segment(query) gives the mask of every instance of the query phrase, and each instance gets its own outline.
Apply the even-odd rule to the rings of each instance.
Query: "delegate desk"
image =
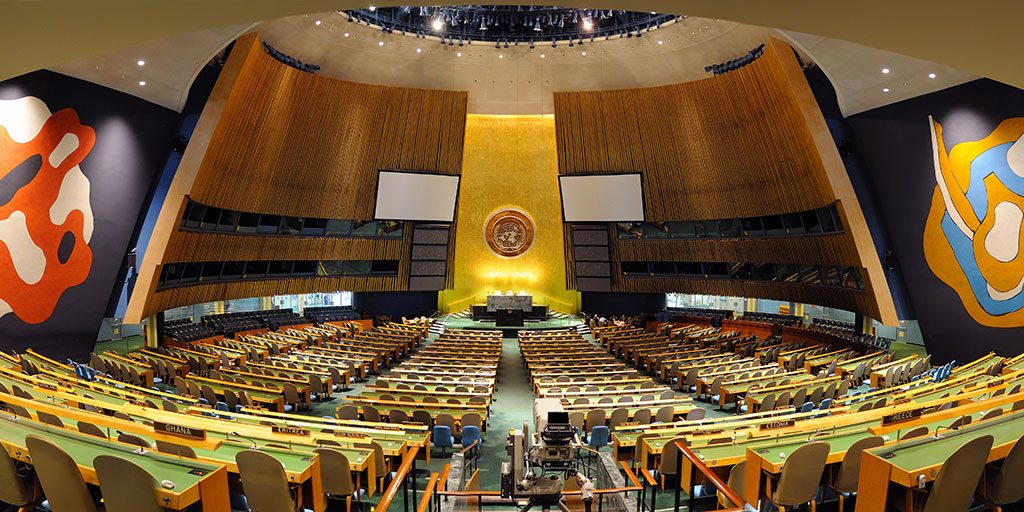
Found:
[[[1013,413],[1006,413],[996,418],[968,425],[955,431],[943,432],[940,438],[927,436],[869,450],[863,456],[858,487],[857,512],[865,512],[885,509],[888,499],[889,482],[895,483],[906,489],[905,495],[908,502],[912,502],[912,489],[916,488],[920,477],[927,483],[934,480],[946,459],[969,440],[985,435],[993,436],[993,444],[987,460],[991,462],[1003,459],[1024,433],[1024,410]]]
[[[74,460],[87,484],[100,485],[92,463],[99,455],[113,455],[137,464],[153,476],[157,481],[168,480],[175,484],[173,489],[157,487],[156,492],[160,505],[171,510],[185,510],[197,503],[203,512],[219,512],[230,509],[227,473],[225,466],[169,456],[148,450],[145,454],[136,454],[133,446],[101,440],[95,437],[23,419],[17,419],[5,413],[0,413],[0,443],[10,456],[16,460],[31,464],[31,455],[26,448],[25,436],[33,435],[43,438],[57,445]]]

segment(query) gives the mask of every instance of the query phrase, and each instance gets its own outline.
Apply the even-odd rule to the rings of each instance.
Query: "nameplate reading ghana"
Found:
[[[923,410],[922,408],[921,408],[898,412],[890,415],[883,416],[882,421],[882,426],[897,424],[913,420],[921,417]]]
[[[795,425],[795,420],[792,419],[788,420],[783,420],[770,422],[759,425],[759,430],[769,430],[790,427]]]
[[[155,432],[159,432],[192,439],[202,440],[206,440],[206,431],[184,426],[158,422],[154,422],[153,427]]]
[[[277,434],[281,434],[301,436],[307,436],[311,433],[309,430],[296,427],[285,426],[281,426],[273,425],[272,428],[272,432]]]

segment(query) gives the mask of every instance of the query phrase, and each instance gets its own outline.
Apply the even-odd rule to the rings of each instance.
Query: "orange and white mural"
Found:
[[[43,101],[32,95],[12,100],[0,100],[0,183],[3,193],[0,197],[0,317],[13,314],[26,323],[39,324],[51,317],[64,291],[85,282],[92,266],[93,254],[89,244],[93,234],[94,222],[90,199],[90,182],[79,165],[92,149],[95,142],[95,130],[81,124],[75,110],[68,108],[52,113]]]
[[[955,291],[971,317],[980,324],[993,327],[1024,327],[1024,229],[1024,118],[1005,119],[988,135],[981,140],[958,143],[947,154],[942,137],[942,126],[930,118],[936,186],[924,232],[923,245],[925,258],[932,272]]]

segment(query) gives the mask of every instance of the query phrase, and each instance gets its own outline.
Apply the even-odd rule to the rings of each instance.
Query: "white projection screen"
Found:
[[[564,222],[633,222],[644,221],[644,209],[641,174],[637,173],[621,174],[567,175],[559,176]]]
[[[443,222],[453,222],[460,179],[457,175],[428,174],[398,171],[379,171],[374,216],[378,220],[397,220]]]

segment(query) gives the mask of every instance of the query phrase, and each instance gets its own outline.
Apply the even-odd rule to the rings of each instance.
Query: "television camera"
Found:
[[[577,469],[580,464],[578,458],[579,440],[569,421],[568,412],[552,411],[547,414],[547,422],[535,443],[530,440],[528,424],[525,420],[522,429],[511,429],[506,444],[506,449],[512,461],[503,462],[501,468],[501,485],[502,497],[529,500],[521,512],[527,512],[536,505],[546,512],[553,506],[564,512],[570,512],[562,497],[564,478],[575,478],[580,485],[581,495],[587,512],[590,512],[593,492],[593,483]]]

